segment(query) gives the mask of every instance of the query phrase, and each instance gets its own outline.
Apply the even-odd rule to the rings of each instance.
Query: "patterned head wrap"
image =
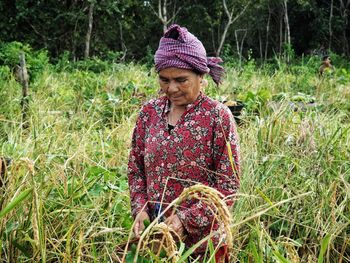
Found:
[[[222,63],[222,59],[218,57],[206,57],[206,51],[202,43],[191,33],[185,27],[181,27],[176,24],[172,24],[164,34],[160,41],[158,49],[155,54],[155,63],[156,71],[158,72],[165,68],[174,67],[184,69],[188,69],[197,71],[202,74],[209,73],[209,74],[217,85],[221,84],[225,69],[217,63]]]

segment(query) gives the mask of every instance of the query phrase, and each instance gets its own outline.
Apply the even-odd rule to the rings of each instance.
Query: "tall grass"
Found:
[[[157,82],[155,74],[138,65],[117,65],[113,69],[98,74],[86,71],[55,72],[50,70],[44,71],[31,86],[29,129],[23,130],[21,124],[20,103],[20,86],[9,73],[0,80],[0,156],[10,157],[13,161],[4,176],[0,200],[0,254],[2,262],[109,262],[115,260],[115,246],[121,242],[127,240],[132,223],[130,216],[126,169],[131,133],[137,113],[142,102],[157,95]],[[238,130],[240,135],[243,165],[239,197],[232,210],[233,261],[252,262],[350,262],[350,105],[350,82],[347,78],[347,69],[321,79],[315,73],[316,63],[311,60],[297,65],[258,68],[251,63],[239,70],[232,68],[227,71],[227,79],[221,89],[217,90],[211,82],[206,91],[211,97],[248,100],[247,94],[251,92],[246,110],[242,114],[242,123]],[[299,108],[291,98],[299,92],[315,97],[316,106],[309,107],[307,103]],[[275,99],[276,95],[282,93],[284,99]]]

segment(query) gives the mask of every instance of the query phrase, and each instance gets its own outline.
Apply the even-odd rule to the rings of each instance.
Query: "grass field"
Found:
[[[21,87],[10,72],[2,67],[0,83],[0,156],[11,158],[12,162],[3,176],[0,191],[0,262],[116,262],[115,246],[127,239],[132,223],[130,212],[126,171],[131,134],[138,111],[143,102],[157,96],[158,83],[156,74],[143,66],[132,64],[113,64],[108,70],[98,73],[86,70],[57,70],[48,67],[30,83],[29,129],[23,129],[21,123]],[[211,81],[205,92],[213,98],[245,101],[245,105],[238,130],[240,135],[243,165],[239,198],[232,210],[233,222],[231,229],[234,240],[232,262],[322,262],[350,262],[350,68],[337,68],[336,72],[320,78],[317,74],[318,62],[315,58],[309,58],[289,66],[279,61],[258,68],[252,60],[240,70],[228,65],[226,80],[220,89],[216,89]]]

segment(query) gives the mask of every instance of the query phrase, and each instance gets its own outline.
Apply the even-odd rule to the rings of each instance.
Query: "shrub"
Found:
[[[34,80],[39,75],[46,69],[50,66],[49,61],[48,54],[47,50],[41,49],[43,50],[33,51],[30,45],[19,42],[13,41],[15,42],[4,43],[0,43],[0,65],[8,66],[12,71],[15,70],[15,66],[19,64],[19,56],[21,52],[24,52],[26,60],[26,64],[30,79],[30,80]]]

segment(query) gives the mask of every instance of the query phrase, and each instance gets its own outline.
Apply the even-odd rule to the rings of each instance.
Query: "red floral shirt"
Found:
[[[227,196],[236,193],[239,185],[240,156],[235,121],[229,109],[222,104],[204,95],[200,95],[194,103],[187,105],[185,112],[172,130],[168,129],[167,117],[170,107],[168,99],[164,97],[152,100],[144,105],[138,118],[133,134],[128,170],[128,176],[130,191],[132,213],[134,217],[144,208],[153,220],[157,215],[159,209],[163,209],[176,198],[180,195],[184,188],[192,185],[196,182],[211,186]],[[187,233],[185,244],[190,246],[196,243],[208,234],[212,228],[213,216],[210,209],[199,200],[188,200],[177,208],[176,212],[182,222]],[[230,162],[226,141],[230,142],[234,164],[233,168]],[[232,204],[232,199],[227,204]]]

